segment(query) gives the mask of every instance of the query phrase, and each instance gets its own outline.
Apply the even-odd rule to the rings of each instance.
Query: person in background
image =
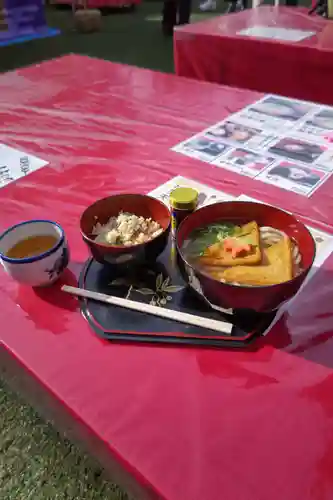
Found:
[[[192,0],[164,0],[163,6],[162,17],[162,30],[165,36],[172,36],[173,32],[174,26],[187,24],[190,22],[191,8]]]

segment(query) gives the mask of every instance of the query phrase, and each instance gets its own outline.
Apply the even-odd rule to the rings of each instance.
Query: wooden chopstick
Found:
[[[232,328],[232,324],[223,321],[219,321],[178,311],[155,306],[122,298],[101,293],[71,286],[63,285],[62,288],[63,291],[76,296],[94,300],[121,307],[152,315],[157,316],[171,320],[204,328],[227,334],[231,334]]]

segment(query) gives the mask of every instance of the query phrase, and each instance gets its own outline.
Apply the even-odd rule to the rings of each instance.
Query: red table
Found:
[[[169,500],[332,500],[333,490],[333,351],[332,286],[333,258],[329,258],[285,316],[268,336],[248,350],[238,351],[119,345],[98,339],[81,316],[75,300],[63,295],[58,287],[36,291],[19,287],[2,272],[0,280],[1,368],[3,374],[14,386],[27,393],[33,403],[74,437],[81,439],[126,488],[135,492],[137,498],[163,498]],[[74,282],[88,254],[79,234],[78,223],[81,212],[91,201],[115,192],[146,192],[179,173],[234,194],[246,193],[329,224],[333,214],[332,180],[308,199],[175,153],[170,147],[258,98],[259,94],[209,84],[73,55],[0,76],[0,142],[25,150],[49,161],[51,165],[1,189],[0,230],[23,219],[43,217],[56,220],[65,228],[72,252],[70,270],[65,281]],[[83,79],[82,72],[88,72],[93,78]]]
[[[174,37],[174,50],[175,66],[177,75],[233,86],[320,102],[327,104],[333,104],[332,82],[333,78],[333,22],[316,16],[308,16],[306,9],[299,8],[263,6],[259,8],[246,10],[239,13],[214,18],[198,23],[177,28]],[[312,31],[317,34],[300,42],[286,42],[239,35],[239,31],[255,26],[273,27]]]

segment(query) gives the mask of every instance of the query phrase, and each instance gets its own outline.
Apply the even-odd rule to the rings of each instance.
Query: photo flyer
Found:
[[[268,95],[254,103],[172,148],[176,152],[249,177],[304,196],[309,197],[328,180],[333,171],[333,144],[330,140],[333,135],[333,108],[312,103],[273,95]]]

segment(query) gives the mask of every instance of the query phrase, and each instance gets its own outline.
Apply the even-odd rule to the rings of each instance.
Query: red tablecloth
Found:
[[[329,104],[333,103],[332,83],[333,77],[333,22],[316,16],[308,16],[306,9],[296,8],[263,6],[259,8],[246,10],[239,13],[217,17],[201,22],[177,28],[174,37],[174,51],[176,74],[183,76],[270,93],[274,93]],[[315,32],[317,34],[300,42],[286,42],[242,36],[237,32],[254,26],[296,29]]]
[[[174,500],[332,500],[333,490],[333,353],[332,284],[333,261],[331,257],[295,302],[289,313],[266,338],[249,350],[233,351],[120,345],[102,341],[91,331],[78,310],[75,299],[66,298],[55,288],[36,292],[20,287],[1,271],[0,284],[1,366],[15,365],[40,388],[37,403],[48,397],[49,405],[58,403],[64,410],[71,425],[78,424],[88,443],[94,441],[105,466],[112,461],[128,474],[125,485],[131,476],[142,488],[141,497]],[[117,192],[146,192],[179,173],[234,194],[246,193],[329,224],[333,221],[333,178],[309,199],[175,153],[170,147],[258,98],[258,94],[72,55],[0,76],[0,142],[25,150],[49,161],[50,165],[0,190],[0,230],[23,219],[44,218],[57,220],[65,229],[72,252],[71,270],[74,280],[88,255],[79,233],[78,223],[81,212],[92,200]]]

